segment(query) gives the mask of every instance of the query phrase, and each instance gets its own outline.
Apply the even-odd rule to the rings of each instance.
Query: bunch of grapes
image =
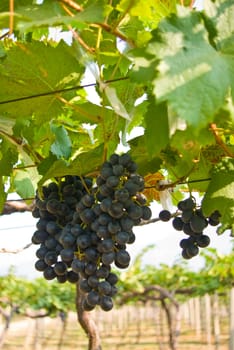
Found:
[[[32,243],[40,246],[35,253],[38,259],[35,264],[36,270],[43,272],[44,278],[50,280],[57,278],[58,282],[63,283],[67,281],[75,284],[79,278],[78,274],[71,269],[71,265],[76,247],[76,233],[69,230],[75,211],[76,205],[83,196],[92,185],[92,180],[88,178],[82,179],[76,176],[66,176],[57,183],[52,182],[47,186],[42,186],[42,195],[43,199],[40,199],[37,192],[35,202],[35,207],[32,213],[32,216],[39,219],[36,225],[37,230],[33,234],[32,239]]]
[[[128,154],[119,155],[113,154],[102,166],[95,184],[89,179],[69,176],[60,182],[59,186],[52,182],[47,187],[43,187],[43,200],[36,198],[36,207],[33,212],[34,216],[40,218],[37,224],[37,229],[32,238],[32,242],[41,245],[36,254],[39,259],[35,265],[36,269],[43,272],[45,279],[52,279],[56,277],[59,282],[78,282],[80,290],[85,294],[83,305],[84,309],[90,311],[98,304],[105,311],[112,309],[113,305],[112,297],[117,293],[118,276],[110,270],[113,264],[120,269],[128,267],[130,262],[130,256],[127,250],[127,245],[136,241],[132,228],[143,220],[148,220],[151,216],[151,210],[146,204],[146,199],[141,193],[144,189],[144,179],[136,173],[137,166]]]
[[[195,199],[192,196],[186,199],[179,202],[177,206],[178,210],[177,215],[173,218],[172,223],[173,228],[178,231],[183,231],[188,237],[181,240],[180,242],[180,246],[182,249],[182,255],[184,259],[189,259],[199,254],[199,248],[203,248],[208,246],[210,244],[210,240],[209,236],[203,233],[204,230],[208,225],[215,226],[219,224],[220,214],[218,211],[213,212],[209,217],[205,217],[203,213],[201,208],[197,207]],[[162,210],[159,214],[159,218],[163,221],[169,221],[172,217],[171,213],[167,210]]]
[[[82,277],[79,281],[79,287],[86,295],[84,302],[84,307],[87,311],[93,309],[96,305],[100,305],[103,310],[108,311],[113,307],[113,303],[112,298],[117,292],[116,284],[118,280],[117,276],[111,271],[111,265],[115,264],[119,269],[128,267],[130,262],[130,256],[127,250],[127,244],[132,244],[135,240],[135,236],[132,230],[134,226],[139,224],[142,220],[148,220],[151,216],[151,210],[146,205],[146,199],[141,193],[144,188],[144,179],[136,173],[136,165],[127,154],[120,155],[114,154],[101,167],[100,174],[96,180],[96,185],[90,193],[83,196],[81,200],[76,207],[76,211],[85,228],[85,232],[81,233],[78,237],[77,242],[77,254],[72,264],[72,269]],[[74,218],[73,225],[79,229],[81,228]]]

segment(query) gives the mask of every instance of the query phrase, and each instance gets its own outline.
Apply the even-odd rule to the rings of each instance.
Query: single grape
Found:
[[[106,277],[106,281],[110,283],[111,285],[115,285],[118,281],[118,276],[114,273],[110,272],[107,278]]]
[[[47,265],[52,265],[56,263],[57,261],[57,256],[56,252],[52,250],[53,251],[48,251],[45,256],[44,261],[45,261]]]
[[[87,279],[82,279],[80,280],[79,281],[79,286],[80,290],[86,293],[91,291],[92,289],[88,283]]]
[[[201,234],[203,235],[198,235],[200,236],[196,237],[196,241],[198,246],[203,248],[208,246],[210,244],[210,240],[209,236],[205,235]]]
[[[172,226],[173,226],[175,230],[180,231],[184,230],[183,229],[184,223],[181,218],[182,217],[175,217],[172,221]]]
[[[207,224],[207,222],[205,218],[195,214],[191,217],[190,224],[191,228],[194,232],[199,233],[200,233],[206,228]]]
[[[111,291],[111,284],[107,281],[101,281],[100,283],[99,281],[97,288],[98,286],[98,290],[99,294],[104,295],[108,295]]]
[[[61,261],[56,263],[55,262],[54,268],[54,272],[55,270],[56,275],[64,275],[67,270],[67,267],[65,263]]]
[[[166,210],[162,210],[161,212],[160,210],[159,216],[160,220],[166,222],[170,220],[171,219],[171,215],[170,211]]]
[[[45,270],[48,266],[44,260],[40,259],[38,260],[37,260],[35,264],[35,268],[36,270],[41,272]]]
[[[91,306],[95,306],[99,304],[100,300],[100,298],[99,294],[95,291],[90,291],[87,295],[86,299],[88,304]]]
[[[88,284],[91,288],[97,288],[99,284],[99,279],[96,275],[92,275],[90,276],[89,276],[87,280]]]
[[[142,206],[142,219],[147,221],[148,220],[151,218],[152,214],[152,213],[151,209],[147,206]]]
[[[60,254],[61,258],[64,262],[68,262],[73,260],[74,256],[74,250],[70,248],[65,248],[61,250]]]
[[[77,283],[79,280],[79,275],[73,271],[68,271],[67,276],[67,280],[71,283]]]
[[[196,204],[193,198],[191,197],[188,198],[179,202],[177,206],[179,210],[184,211],[189,210],[193,210],[195,208]]]
[[[103,295],[100,299],[100,307],[103,309],[101,310],[107,311],[111,310],[113,307],[113,302],[111,297],[109,296],[104,295],[104,297]]]
[[[31,240],[33,244],[39,244],[44,243],[49,236],[47,232],[46,231],[42,231],[36,230],[38,231],[35,231],[33,235]]]
[[[185,249],[188,256],[193,257],[197,255],[198,255],[199,251],[199,249],[196,245],[192,244],[190,244],[190,245],[185,248],[187,249]]]
[[[130,256],[128,252],[126,250],[122,249],[117,252],[116,251],[115,261],[115,265],[116,263],[120,265],[124,268],[129,266],[130,260]]]
[[[47,249],[45,245],[41,245],[39,249],[36,251],[36,255],[38,258],[39,259],[44,259],[45,256],[48,251],[48,247]]]
[[[56,273],[54,271],[53,267],[49,266],[47,267],[46,267],[43,273],[44,278],[47,280],[51,280],[55,278],[56,277]]]
[[[91,311],[96,307],[94,306],[89,305],[86,299],[84,299],[82,306],[85,311]]]

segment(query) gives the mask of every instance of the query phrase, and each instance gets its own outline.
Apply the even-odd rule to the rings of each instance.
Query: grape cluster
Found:
[[[86,293],[86,297],[84,301],[84,307],[87,311],[93,309],[96,305],[100,305],[102,309],[106,311],[110,310],[113,306],[112,298],[117,292],[116,284],[118,280],[117,276],[111,271],[111,265],[114,263],[119,269],[128,267],[130,262],[130,256],[127,250],[127,244],[132,244],[135,240],[135,236],[132,230],[134,226],[139,224],[141,219],[146,220],[151,217],[151,210],[146,205],[146,199],[141,193],[144,188],[144,179],[136,173],[136,165],[127,154],[120,155],[114,154],[101,166],[100,173],[96,180],[96,184],[92,192],[86,194],[76,206],[76,210],[80,219],[85,227],[85,232],[78,237],[77,242],[77,249],[78,253],[72,264],[73,271],[77,272],[82,277],[79,282],[79,286],[82,291]]]
[[[76,248],[77,233],[69,231],[75,212],[76,205],[83,196],[92,185],[92,180],[88,178],[81,179],[75,176],[66,176],[57,183],[52,182],[47,186],[42,187],[42,200],[37,192],[35,202],[35,206],[32,212],[32,216],[39,219],[36,225],[37,230],[33,233],[32,240],[32,244],[40,245],[36,252],[36,256],[38,259],[35,264],[36,270],[43,272],[44,278],[50,280],[57,278],[58,282],[63,283],[67,281],[75,283],[79,280],[79,275],[72,270],[71,266]]]
[[[136,173],[137,166],[128,154],[119,155],[113,154],[102,166],[94,184],[90,179],[66,176],[59,186],[52,182],[47,187],[43,187],[43,200],[36,198],[36,207],[33,212],[34,216],[40,218],[37,224],[37,229],[32,238],[32,242],[41,245],[36,254],[39,259],[35,265],[36,269],[43,272],[45,278],[50,279],[57,278],[59,282],[78,282],[79,287],[85,296],[83,305],[84,309],[90,311],[98,304],[105,311],[112,309],[113,305],[112,297],[117,293],[118,276],[110,270],[113,264],[120,269],[128,267],[130,262],[130,256],[127,250],[127,245],[136,241],[132,228],[143,220],[148,220],[151,216],[151,210],[146,204],[146,199],[142,194],[144,187],[144,179]]]
[[[209,217],[205,217],[203,213],[201,208],[197,207],[195,199],[192,197],[190,197],[177,203],[177,209],[178,207],[177,215],[173,218],[172,223],[173,228],[178,231],[183,231],[188,237],[181,240],[180,242],[180,246],[182,249],[182,258],[189,259],[199,254],[199,248],[203,248],[208,246],[210,244],[210,240],[209,236],[203,233],[204,230],[208,225],[215,226],[219,224],[220,214],[218,211],[213,212]],[[171,213],[167,210],[162,210],[159,214],[159,218],[163,221],[169,221],[172,217]]]

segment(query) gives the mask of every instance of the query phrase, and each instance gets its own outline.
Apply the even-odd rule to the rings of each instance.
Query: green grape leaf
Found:
[[[53,124],[51,124],[51,129],[55,136],[55,140],[53,144],[51,146],[51,152],[57,156],[58,158],[63,157],[66,159],[67,159],[70,157],[72,148],[71,141],[68,134],[67,130],[62,126],[58,126]]]
[[[208,28],[204,24],[201,14],[197,12],[192,12],[188,9],[179,7],[177,16],[174,14],[167,18],[161,21],[157,29],[152,32],[152,38],[146,49],[137,50],[133,50],[131,54],[136,56],[132,79],[145,81],[146,77],[151,77],[154,92],[157,102],[167,101],[170,109],[189,124],[196,128],[197,133],[203,127],[212,121],[214,115],[223,105],[229,90],[232,86],[234,78],[233,59],[233,35],[231,31],[226,30],[226,35],[231,43],[224,51],[224,37],[216,47],[210,44]]]
[[[169,141],[169,128],[168,121],[167,106],[165,103],[157,104],[155,103],[154,99],[150,99],[147,111],[145,115],[145,137],[147,150],[150,157],[157,155],[167,144]]]
[[[234,214],[234,196],[233,198],[234,190],[234,159],[227,157],[215,166],[213,171],[211,175],[211,180],[206,193],[203,199],[202,203],[202,207],[204,214],[208,216],[217,209],[221,215],[221,226],[219,229],[218,233],[223,233],[226,229],[231,229],[233,235],[234,233],[234,224],[233,220]]]
[[[97,169],[101,166],[103,159],[103,153],[104,145],[102,144],[86,152],[80,153],[74,160],[69,163],[62,159],[57,160],[54,155],[52,155],[43,161],[38,169],[39,173],[43,175],[38,184],[39,189],[47,180],[58,177],[62,177],[68,175],[80,176],[97,171]]]
[[[33,198],[35,195],[35,189],[33,185],[31,180],[26,171],[20,171],[18,170],[14,178],[14,187],[16,192],[20,197],[25,199],[29,198]]]
[[[12,119],[29,117],[33,115],[41,126],[42,120],[49,120],[61,113],[64,103],[60,99],[60,94],[52,94],[47,96],[37,97],[9,103],[3,103],[6,101],[15,99],[39,94],[69,87],[79,85],[80,79],[83,69],[74,56],[72,49],[62,42],[55,47],[40,42],[24,43],[16,42],[7,52],[7,56],[0,61],[0,78],[1,82],[0,99],[0,113],[3,117]],[[75,92],[67,92],[62,95],[66,100],[75,95]]]
[[[108,7],[100,0],[92,1],[88,1],[82,12],[78,12],[73,16],[69,16],[57,0],[44,0],[43,3],[39,4],[30,0],[25,1],[21,0],[17,0],[15,4],[14,23],[15,29],[23,33],[30,31],[36,28],[57,26],[66,24],[82,28],[84,27],[85,23],[103,22],[108,11],[109,11]],[[9,24],[9,2],[0,5],[1,14],[0,15],[0,25],[7,28]]]
[[[18,159],[18,154],[16,148],[9,143],[9,142],[4,139],[3,139],[0,144],[0,175],[10,176],[13,167],[16,163]]]

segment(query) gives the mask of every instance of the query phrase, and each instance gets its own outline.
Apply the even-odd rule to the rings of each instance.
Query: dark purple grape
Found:
[[[183,229],[184,223],[181,218],[182,217],[175,217],[172,221],[172,226],[173,226],[175,230],[180,231],[184,230]]]
[[[105,281],[101,281],[100,283],[99,281],[97,288],[98,286],[98,290],[99,294],[104,295],[108,295],[111,291],[111,286],[109,282]]]
[[[103,265],[101,266],[100,266],[96,272],[96,276],[99,278],[107,278],[109,276],[110,272],[110,266]]]
[[[62,275],[58,275],[56,276],[57,282],[62,283],[68,282],[67,281],[67,273],[66,273]]]
[[[96,275],[92,275],[88,277],[87,281],[89,286],[94,289],[98,287],[99,281],[98,277]]]
[[[125,217],[121,218],[120,223],[121,227],[123,231],[131,231],[132,227],[133,229],[134,224],[133,220],[127,216],[123,216]]]
[[[56,252],[52,250],[53,251],[48,251],[45,256],[44,261],[45,261],[47,265],[52,265],[56,263],[57,261],[57,256]]]
[[[112,154],[109,159],[109,163],[112,165],[118,164],[119,162],[120,156],[116,154]]]
[[[106,281],[108,281],[111,285],[115,285],[118,281],[118,276],[115,274],[111,272],[110,272],[107,278],[106,277]]]
[[[95,214],[93,210],[89,208],[84,209],[81,213],[80,211],[80,217],[83,223],[87,224],[87,225],[92,223],[93,220],[95,220]]]
[[[55,262],[54,268],[54,272],[55,270],[56,275],[64,275],[67,270],[67,267],[65,263],[61,261],[56,263]]]
[[[151,218],[152,214],[152,213],[151,209],[147,206],[142,206],[142,219],[145,220],[149,220]]]
[[[170,220],[171,219],[171,215],[170,211],[166,210],[162,210],[161,212],[160,210],[159,216],[160,220],[166,222]]]
[[[82,306],[85,311],[91,311],[96,307],[94,306],[89,305],[86,299],[84,299]]]
[[[79,275],[73,271],[68,271],[67,276],[67,281],[69,281],[71,283],[77,283],[79,280]]]
[[[189,223],[194,214],[195,213],[191,210],[186,210],[187,211],[183,211],[181,214],[181,220],[185,223]]]
[[[32,237],[32,239],[31,239],[33,244],[39,244],[44,243],[49,236],[47,232],[45,231],[41,231],[37,230],[39,231],[35,231]]]
[[[195,215],[192,216],[190,221],[190,225],[192,230],[197,233],[201,233],[206,227],[207,226],[207,222],[205,218],[195,214]]]
[[[128,267],[130,262],[130,256],[128,252],[126,250],[122,249],[117,252],[116,253],[115,260],[115,264],[116,264],[123,266],[123,268]]]
[[[50,250],[54,250],[57,244],[58,243],[56,239],[52,237],[48,237],[45,241],[44,243],[46,247]]]
[[[186,252],[189,257],[193,257],[197,255],[198,255],[199,251],[199,249],[196,245],[192,244],[191,244],[187,246],[185,250],[186,250]]]
[[[201,234],[203,235],[198,235],[200,236],[196,237],[196,241],[198,246],[203,248],[208,246],[210,244],[210,240],[209,236],[205,235]]]
[[[99,304],[100,298],[99,294],[95,291],[90,291],[87,295],[86,299],[88,304],[91,306],[95,306]]]
[[[60,253],[61,259],[65,262],[69,262],[73,260],[74,256],[74,250],[70,248],[64,248],[66,249],[62,249]]]
[[[84,271],[85,267],[85,262],[80,260],[76,258],[74,259],[73,259],[71,267],[72,269],[75,273],[79,273],[83,271]]]
[[[103,295],[100,299],[100,307],[103,309],[101,310],[107,311],[111,310],[113,307],[113,302],[111,297],[109,296],[104,295],[104,297]]]
[[[48,251],[49,250],[45,247],[47,246],[41,245],[40,247],[36,252],[36,256],[40,259],[44,259],[45,256]]]
[[[96,262],[99,257],[99,255],[97,250],[96,248],[98,247],[90,247],[84,250],[84,252],[85,260],[89,262],[93,261],[93,262],[95,261]]]
[[[49,266],[47,267],[46,268],[43,273],[44,278],[47,280],[51,280],[55,278],[56,277],[56,273],[54,271],[53,267]]]
[[[116,235],[115,233],[114,239],[116,243],[120,244],[124,244],[128,243],[129,239],[129,233],[124,231],[122,231],[118,232]]]
[[[37,260],[35,264],[35,268],[36,270],[41,272],[45,270],[48,266],[44,260],[40,259],[38,260]]]
[[[84,270],[87,275],[89,276],[94,274],[97,270],[97,264],[92,262],[88,262],[85,266]]]
[[[79,281],[79,286],[80,290],[86,293],[91,291],[92,289],[88,283],[87,279],[82,279],[80,280]]]
[[[179,202],[177,206],[179,210],[184,211],[189,210],[193,210],[196,206],[196,204],[193,198],[191,197],[188,198]]]
[[[115,201],[117,202],[112,202],[112,204],[108,211],[108,214],[115,219],[118,219],[122,217],[124,213],[124,208],[122,203]]]
[[[105,265],[109,265],[114,262],[115,258],[115,253],[113,252],[109,252],[107,253],[103,253],[101,259],[103,264]]]

